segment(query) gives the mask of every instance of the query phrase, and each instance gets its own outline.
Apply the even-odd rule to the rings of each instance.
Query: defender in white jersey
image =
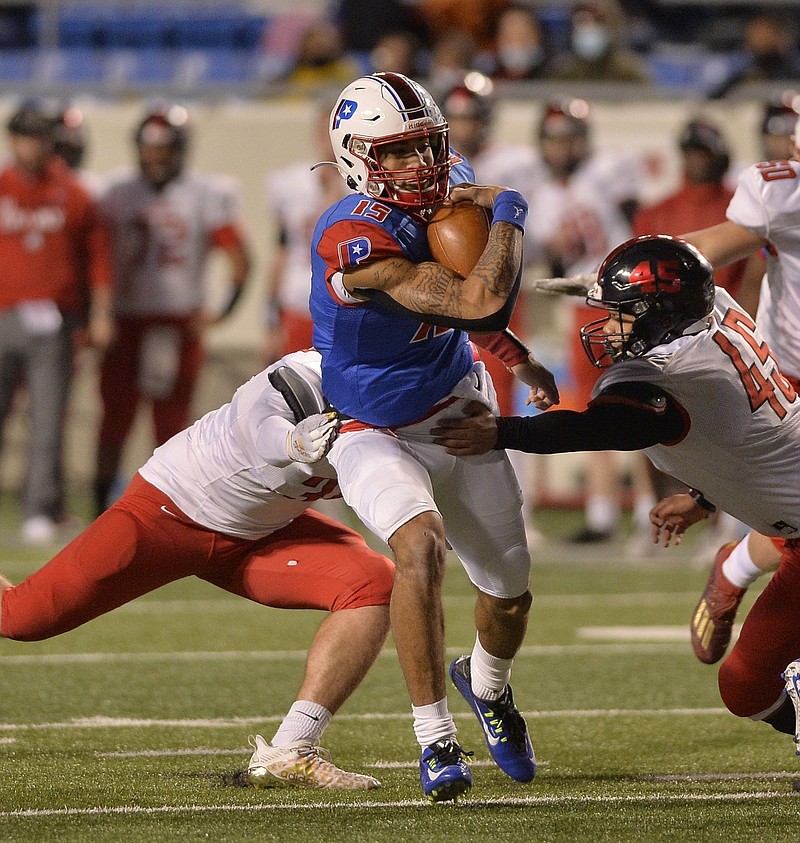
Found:
[[[433,435],[454,455],[483,453],[493,448],[514,448],[539,454],[601,448],[645,451],[658,467],[692,487],[691,494],[673,496],[653,511],[654,540],[668,542],[717,506],[739,518],[780,549],[782,565],[755,604],[718,678],[724,704],[735,714],[765,721],[780,731],[796,735],[800,731],[799,687],[800,628],[796,622],[800,608],[800,401],[792,384],[784,377],[753,321],[724,290],[714,288],[711,266],[698,250],[683,241],[663,235],[642,237],[619,246],[604,262],[586,302],[608,314],[581,329],[585,352],[597,367],[609,369],[598,380],[589,406],[583,412],[551,411],[536,417],[496,419],[479,406],[470,407],[471,417],[438,425]]]
[[[194,576],[262,605],[329,611],[310,648],[300,694],[270,743],[256,735],[247,777],[253,785],[290,784],[353,790],[378,787],[374,778],[338,769],[320,753],[319,740],[333,714],[357,686],[378,655],[389,629],[388,607],[393,581],[393,563],[367,546],[361,535],[308,508],[314,500],[338,496],[337,480],[324,455],[337,426],[330,414],[316,413],[299,422],[287,404],[291,383],[299,383],[321,408],[320,356],[314,351],[287,356],[240,387],[231,402],[208,414],[155,451],[118,501],[48,563],[16,587],[0,576],[0,635],[23,642],[44,639],[66,632],[178,578]]]
[[[759,250],[766,255],[766,276],[761,284],[757,310],[759,327],[786,376],[796,389],[800,389],[800,215],[800,163],[798,159],[798,133],[795,127],[794,138],[795,156],[793,160],[767,161],[751,166],[741,173],[723,223],[684,235],[685,239],[700,248],[714,266],[724,265]],[[724,545],[718,552],[705,589],[692,617],[691,634],[694,652],[702,662],[714,663],[724,656],[738,607],[748,587],[763,573],[774,571],[780,563],[780,553],[756,534],[751,533],[741,542]]]
[[[239,217],[238,202],[232,182],[225,177],[184,171],[189,139],[186,111],[181,106],[153,108],[141,121],[135,135],[139,169],[111,178],[100,203],[111,230],[115,267],[114,301],[116,325],[115,341],[102,361],[100,390],[103,410],[99,433],[95,494],[97,513],[106,507],[109,489],[115,479],[124,444],[142,400],[151,402],[156,444],[160,445],[190,424],[192,399],[203,360],[202,330],[229,315],[240,295],[249,273],[250,261]],[[213,318],[205,312],[205,264],[212,248],[225,254],[229,268],[230,299],[220,314]]]

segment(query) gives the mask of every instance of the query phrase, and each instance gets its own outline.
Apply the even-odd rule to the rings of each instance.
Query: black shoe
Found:
[[[574,544],[585,544],[602,543],[612,541],[615,536],[614,531],[605,531],[595,530],[589,527],[586,527],[566,538],[567,543]]]

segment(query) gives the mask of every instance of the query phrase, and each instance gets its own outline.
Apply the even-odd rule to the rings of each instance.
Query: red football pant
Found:
[[[118,317],[115,340],[102,361],[100,376],[100,392],[103,411],[98,440],[103,445],[122,447],[136,418],[137,407],[142,398],[137,386],[141,344],[147,330],[155,325],[173,325],[181,332],[180,361],[174,388],[169,396],[151,401],[156,445],[161,445],[191,424],[192,404],[195,388],[204,360],[204,354],[200,338],[190,327],[188,319]]]
[[[230,592],[270,607],[337,610],[389,603],[395,566],[385,557],[369,548],[360,534],[314,511],[306,511],[288,526],[261,540],[241,540],[204,528],[185,516],[167,496],[136,474],[124,495],[53,559],[18,585],[2,592],[2,636],[18,640],[40,640],[64,633],[170,582],[194,575]]]
[[[751,717],[764,713],[777,702],[785,686],[780,674],[790,662],[800,657],[800,541],[785,542],[780,566],[754,604],[743,624],[740,636],[719,671],[719,690],[724,703],[731,712],[742,717]]]

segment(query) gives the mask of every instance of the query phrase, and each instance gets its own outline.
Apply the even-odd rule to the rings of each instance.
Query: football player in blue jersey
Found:
[[[331,114],[330,134],[336,166],[353,193],[324,211],[313,234],[311,311],[314,322],[314,345],[322,354],[322,384],[327,398],[342,416],[342,426],[330,452],[344,498],[368,528],[390,545],[398,565],[391,606],[392,630],[412,704],[415,733],[421,748],[420,773],[423,792],[433,801],[452,800],[472,788],[472,776],[447,704],[444,665],[444,620],[440,594],[448,545],[455,551],[476,589],[476,639],[471,655],[457,658],[450,668],[450,678],[479,718],[493,760],[515,781],[531,782],[537,768],[525,722],[515,707],[509,681],[513,660],[524,637],[530,603],[528,554],[519,485],[505,454],[498,451],[481,457],[453,458],[432,443],[430,431],[440,416],[475,398],[491,409],[497,403],[476,342],[497,355],[530,387],[529,402],[542,409],[559,401],[553,377],[506,328],[519,288],[527,204],[521,193],[498,186],[476,186],[470,164],[448,147],[448,124],[427,90],[398,73],[378,73],[357,79],[343,90]],[[433,261],[426,235],[427,222],[441,203],[471,200],[492,211],[491,233],[481,258],[466,278]]]

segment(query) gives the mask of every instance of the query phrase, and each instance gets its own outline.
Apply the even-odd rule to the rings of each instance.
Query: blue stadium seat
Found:
[[[0,54],[0,82],[26,82],[32,79],[34,70],[36,52],[31,50],[2,50]]]
[[[66,5],[60,10],[57,27],[59,45],[63,47],[97,47],[106,45],[107,37],[107,29],[111,14],[110,9],[95,3],[76,3]]]
[[[129,9],[120,8],[111,16],[106,25],[106,41],[111,48],[130,48],[166,47],[171,45],[175,19],[174,14],[170,7],[165,8],[154,5]]]
[[[112,87],[130,84],[139,85],[153,85],[170,83],[175,75],[176,61],[173,50],[161,48],[146,48],[142,49],[128,49],[111,51],[108,56],[105,81]]]
[[[237,36],[243,23],[243,14],[235,10],[229,10],[222,7],[218,9],[209,9],[182,17],[176,21],[174,32],[175,45],[179,48],[186,49],[198,48],[231,47],[236,46]]]
[[[42,51],[37,61],[38,69],[38,74],[42,80],[51,83],[101,84],[104,80],[106,75],[106,55],[104,50],[88,47],[71,47],[50,51]]]
[[[240,20],[235,38],[235,46],[244,49],[260,48],[265,38],[269,24],[269,18],[261,15],[245,14]]]

